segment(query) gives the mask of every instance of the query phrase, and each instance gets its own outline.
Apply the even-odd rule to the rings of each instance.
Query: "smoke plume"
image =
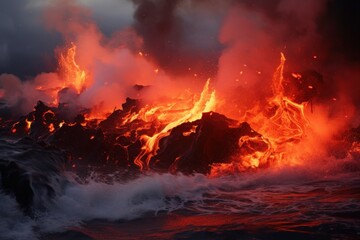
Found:
[[[203,0],[199,1],[187,0],[133,0],[120,3],[112,0],[107,0],[100,5],[94,1],[44,1],[32,0],[23,5],[14,1],[1,3],[0,46],[0,96],[4,112],[22,114],[30,110],[37,100],[52,102],[54,90],[63,84],[65,76],[59,71],[57,62],[59,55],[73,43],[77,46],[76,59],[79,66],[86,72],[87,84],[83,91],[78,95],[74,104],[87,108],[98,108],[110,111],[119,107],[126,97],[142,98],[148,101],[174,96],[189,88],[199,89],[209,76],[220,99],[233,109],[227,112],[237,118],[271,95],[270,83],[272,74],[279,61],[280,52],[284,53],[287,59],[285,70],[290,73],[297,73],[309,70],[320,73],[324,83],[318,101],[332,106],[328,116],[345,115],[355,124],[358,120],[358,107],[360,103],[358,80],[360,60],[359,47],[360,31],[357,27],[360,23],[358,12],[360,7],[358,2],[347,0],[296,1],[292,0],[251,1],[247,0]],[[140,92],[135,86],[152,86]],[[69,102],[71,97],[63,93],[62,98]],[[333,103],[328,99],[337,99]]]

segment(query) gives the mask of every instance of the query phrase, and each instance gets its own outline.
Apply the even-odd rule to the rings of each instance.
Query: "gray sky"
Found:
[[[45,72],[53,70],[55,66],[54,51],[55,47],[61,44],[63,41],[60,34],[46,29],[43,18],[43,10],[46,6],[55,1],[49,0],[10,0],[12,1],[0,0],[0,73],[12,73],[24,78],[35,75],[40,72]],[[93,17],[104,34],[110,34],[115,30],[123,28],[124,26],[131,25],[133,18],[134,5],[129,1],[103,0],[99,1],[95,0],[79,0],[80,3],[87,7],[92,11]]]

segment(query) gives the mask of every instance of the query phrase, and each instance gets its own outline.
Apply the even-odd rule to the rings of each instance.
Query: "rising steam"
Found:
[[[71,102],[75,110],[79,107],[94,109],[101,109],[101,114],[114,111],[128,97],[141,98],[148,102],[162,101],[167,98],[175,97],[190,89],[195,92],[199,91],[208,77],[213,78],[211,83],[220,96],[223,112],[232,117],[241,118],[248,110],[264,103],[265,99],[271,96],[270,86],[272,74],[277,65],[280,52],[284,52],[288,60],[284,72],[297,73],[307,70],[314,70],[323,75],[324,83],[320,92],[315,100],[322,106],[331,104],[331,109],[326,113],[329,118],[338,118],[353,124],[358,124],[359,118],[356,110],[360,99],[353,85],[359,73],[359,60],[349,51],[343,48],[338,51],[332,51],[343,38],[348,38],[349,32],[344,29],[340,38],[332,42],[331,38],[342,25],[324,26],[328,19],[335,15],[342,20],[344,12],[334,10],[337,1],[292,1],[249,1],[245,0],[233,1],[219,1],[213,0],[195,1],[133,0],[122,5],[133,10],[133,18],[123,22],[129,23],[109,33],[103,23],[99,24],[93,17],[96,13],[91,4],[80,1],[55,1],[54,3],[38,4],[34,1],[28,5],[37,11],[42,10],[43,27],[47,32],[61,34],[62,39],[52,54],[57,63],[51,72],[47,71],[29,79],[18,79],[16,71],[0,75],[0,81],[2,105],[1,115],[21,115],[31,110],[35,103],[40,100],[50,104],[56,104],[63,101]],[[76,48],[76,63],[86,77],[84,87],[80,88],[66,84],[61,57],[74,45]],[[57,94],[65,86],[71,90]],[[342,6],[343,11],[350,7],[345,2]],[[354,32],[354,38],[358,37],[358,33]]]

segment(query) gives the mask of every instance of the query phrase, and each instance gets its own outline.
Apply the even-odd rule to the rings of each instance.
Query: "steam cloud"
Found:
[[[89,71],[92,83],[79,97],[77,104],[87,107],[102,106],[108,110],[118,106],[128,96],[138,97],[140,93],[133,89],[134,84],[152,85],[154,90],[140,96],[146,98],[164,93],[170,95],[195,81],[204,82],[208,76],[216,79],[214,84],[220,95],[238,103],[238,109],[247,109],[260,95],[265,97],[268,93],[269,80],[278,60],[281,51],[287,55],[287,70],[296,72],[312,68],[324,75],[326,96],[341,99],[334,108],[334,112],[339,112],[345,102],[357,123],[356,110],[360,103],[358,80],[360,73],[360,41],[359,18],[360,5],[357,1],[345,0],[298,1],[292,0],[251,1],[247,0],[203,0],[199,1],[135,0],[120,3],[112,0],[107,0],[100,6],[94,1],[58,1],[54,4],[46,1],[31,0],[25,5],[18,0],[0,3],[0,74],[0,97],[9,114],[25,114],[37,100],[49,101],[52,97],[43,92],[32,90],[34,86],[45,85],[48,89],[61,82],[61,76],[57,74],[56,57],[60,48],[72,41],[78,46],[77,60],[82,67]],[[111,11],[111,6],[116,6],[121,12],[117,15]],[[159,74],[154,74],[154,69],[160,69]],[[146,57],[138,56],[140,50]],[[2,116],[7,112],[2,109]]]

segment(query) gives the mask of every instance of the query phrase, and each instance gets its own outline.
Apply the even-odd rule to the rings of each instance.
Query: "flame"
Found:
[[[85,71],[80,68],[76,61],[76,45],[72,42],[71,41],[71,45],[67,50],[60,54],[59,59],[59,64],[60,70],[64,78],[64,83],[63,88],[68,87],[74,87],[78,94],[79,94],[85,89],[86,85],[86,75]]]
[[[177,112],[176,116],[177,117],[167,123],[163,129],[152,136],[142,135],[141,138],[143,145],[141,153],[137,156],[134,162],[142,170],[148,169],[151,157],[155,155],[159,147],[159,141],[170,134],[170,130],[179,125],[186,122],[190,122],[195,120],[200,119],[203,112],[208,112],[214,110],[216,103],[215,91],[210,89],[209,85],[210,83],[210,79],[208,79],[204,86],[199,98],[193,105],[190,109],[182,111]],[[170,112],[169,119],[165,111],[165,114],[159,116],[160,119],[164,120],[173,119]],[[156,113],[158,109],[150,109],[150,111]],[[142,116],[147,116],[147,112]]]
[[[270,115],[260,111],[258,107],[253,110],[252,118],[247,120],[262,136],[258,136],[254,137],[244,136],[239,139],[238,145],[240,149],[240,154],[234,157],[233,161],[229,163],[214,164],[211,169],[210,176],[217,176],[230,173],[240,172],[249,169],[255,169],[269,164],[276,165],[287,164],[294,165],[299,162],[299,158],[294,151],[296,145],[303,141],[311,131],[310,124],[306,117],[305,110],[306,102],[300,104],[292,101],[284,94],[283,79],[283,72],[286,59],[283,53],[281,53],[280,62],[273,75],[272,82],[272,86],[273,96],[268,101],[269,108],[271,113]],[[260,144],[266,148],[256,148]]]

